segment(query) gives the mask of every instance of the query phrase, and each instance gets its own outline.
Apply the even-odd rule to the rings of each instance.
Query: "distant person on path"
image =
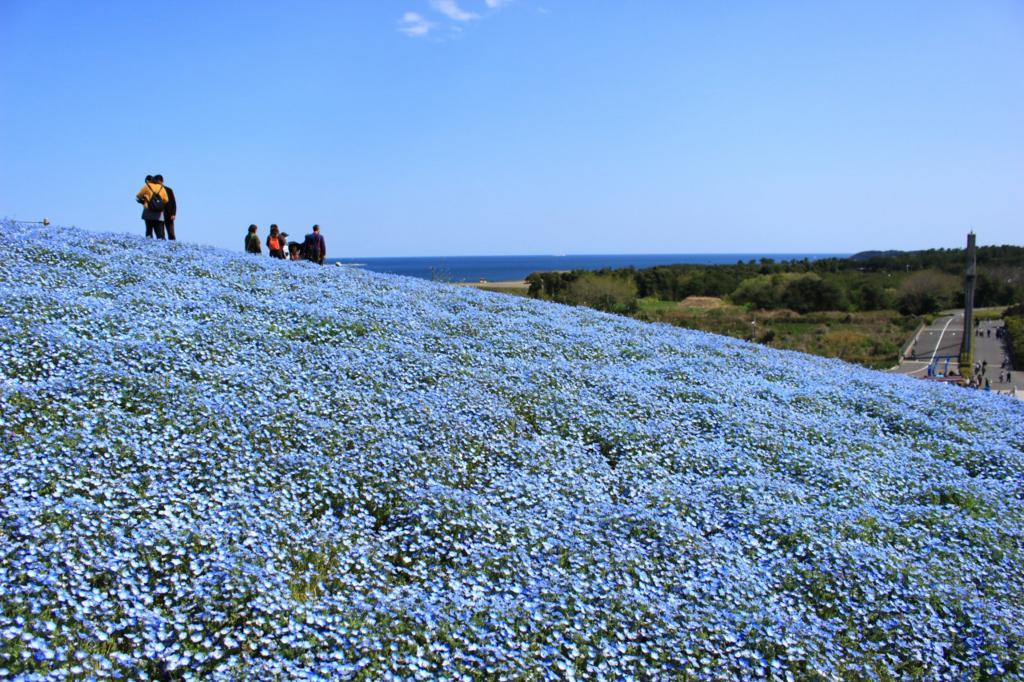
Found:
[[[292,242],[288,244],[289,254],[289,260],[295,261],[302,260],[302,245],[297,242]]]
[[[257,233],[257,226],[254,224],[250,224],[245,240],[245,251],[248,253],[252,253],[258,255],[262,255],[260,240]]]
[[[306,235],[303,246],[303,254],[304,258],[322,265],[326,256],[326,249],[324,237],[320,233],[320,228],[318,224],[315,224],[312,229],[312,233]]]
[[[142,189],[136,194],[136,200],[143,205],[142,217],[146,225],[146,236],[165,240],[164,227],[164,219],[165,211],[168,201],[168,196],[165,189],[155,176],[148,176]]]
[[[278,226],[275,224],[270,225],[270,232],[266,241],[269,256],[275,258],[284,259],[285,257]]]
[[[176,216],[176,200],[175,195],[172,189],[163,184],[164,180],[161,174],[154,175],[154,180],[162,185],[167,194],[167,203],[164,213],[164,221],[168,240],[176,240],[174,227]]]
[[[288,233],[282,232],[280,234],[280,241],[282,253],[283,253],[285,258],[288,258],[289,249],[288,238]]]

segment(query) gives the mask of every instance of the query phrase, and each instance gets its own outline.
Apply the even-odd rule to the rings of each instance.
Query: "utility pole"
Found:
[[[967,237],[967,252],[965,276],[964,328],[961,353],[961,365],[965,364],[969,366],[973,363],[973,340],[974,336],[973,321],[973,314],[976,272],[975,235],[972,230]]]

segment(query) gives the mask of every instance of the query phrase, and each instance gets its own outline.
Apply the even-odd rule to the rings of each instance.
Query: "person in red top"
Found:
[[[270,257],[282,259],[285,259],[284,250],[281,236],[277,225],[273,223],[270,227],[270,232],[267,238],[266,243]]]

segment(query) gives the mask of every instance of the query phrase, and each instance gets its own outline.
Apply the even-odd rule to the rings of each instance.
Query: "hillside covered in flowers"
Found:
[[[1024,402],[878,373],[842,363],[570,307],[352,269],[262,259],[199,246],[0,222],[0,239],[12,255],[0,262],[0,677],[292,678],[647,679],[978,679],[1024,677]]]

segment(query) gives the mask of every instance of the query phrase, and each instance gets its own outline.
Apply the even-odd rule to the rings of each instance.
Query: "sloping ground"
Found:
[[[253,679],[314,674],[333,677],[517,677],[780,678],[1021,676],[1024,641],[1024,407],[1019,401],[876,373],[846,364],[574,308],[355,270],[259,259],[208,248],[0,223],[0,239],[17,257],[0,262],[0,410],[0,677],[53,673],[177,677],[187,673]]]

